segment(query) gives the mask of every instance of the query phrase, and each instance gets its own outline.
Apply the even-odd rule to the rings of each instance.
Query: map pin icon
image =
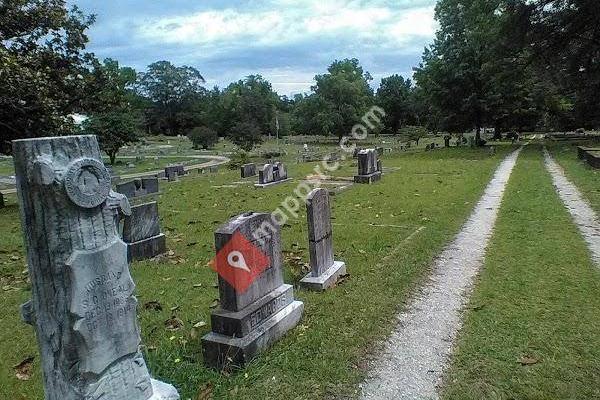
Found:
[[[231,251],[228,255],[227,260],[230,265],[235,268],[244,270],[245,271],[249,273],[251,272],[245,261],[243,254],[239,251]]]

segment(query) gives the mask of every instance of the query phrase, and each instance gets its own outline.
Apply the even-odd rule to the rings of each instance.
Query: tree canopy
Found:
[[[64,0],[10,0],[0,2],[0,153],[10,153],[11,149],[10,141],[14,139],[66,134],[75,131],[74,121],[71,115],[82,110],[82,102],[88,94],[86,75],[93,59],[92,55],[84,51],[88,39],[85,33],[87,29],[94,21],[94,16],[86,16],[75,7],[68,11]]]

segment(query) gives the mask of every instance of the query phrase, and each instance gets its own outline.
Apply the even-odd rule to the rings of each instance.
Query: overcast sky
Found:
[[[316,74],[323,73],[334,59],[359,58],[364,68],[372,74],[376,86],[382,77],[397,73],[410,77],[413,67],[419,63],[423,48],[432,41],[436,25],[433,17],[435,0],[235,0],[228,1],[199,0],[70,0],[87,13],[97,14],[97,21],[89,32],[90,42],[88,48],[100,58],[113,57],[123,64],[141,70],[154,61],[168,60],[178,65],[189,65],[198,69],[206,79],[208,88],[217,85],[222,87],[249,74],[260,74],[272,82],[274,89],[282,95],[308,91]]]

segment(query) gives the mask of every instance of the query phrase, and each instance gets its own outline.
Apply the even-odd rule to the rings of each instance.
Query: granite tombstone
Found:
[[[254,185],[257,187],[264,187],[273,185],[281,183],[289,180],[287,170],[285,166],[282,162],[271,163],[265,164],[261,170],[259,170],[259,180],[257,184]]]
[[[368,149],[362,150],[358,153],[358,175],[354,175],[354,183],[365,183],[369,184],[376,181],[380,180],[382,174],[379,168],[382,166],[378,163],[377,152],[373,149]]]
[[[309,249],[311,272],[299,282],[301,285],[312,290],[324,290],[330,287],[336,283],[339,277],[346,274],[346,267],[344,262],[334,261],[332,230],[330,204],[328,190],[321,188],[313,190],[307,198],[307,214],[309,245]]]
[[[140,333],[136,315],[135,286],[130,274],[127,259],[127,247],[118,234],[119,219],[131,211],[126,197],[111,190],[110,175],[102,163],[100,150],[95,136],[70,136],[12,141],[18,195],[32,287],[32,299],[22,306],[22,318],[35,327],[40,353],[46,400],[140,400],[179,399],[178,394],[172,386],[151,379],[140,349]]]
[[[246,178],[256,176],[256,166],[253,162],[249,164],[245,164],[240,167],[241,173],[241,178]]]
[[[303,303],[294,300],[293,287],[283,282],[280,229],[271,223],[271,215],[262,213],[247,213],[234,218],[216,230],[215,241],[217,254],[214,261],[214,266],[219,276],[220,307],[211,314],[212,332],[202,338],[202,345],[204,361],[207,366],[221,369],[232,365],[242,366],[281,337],[298,323],[303,313]],[[266,224],[274,228],[262,229]]]
[[[158,209],[157,201],[131,207],[131,214],[125,218],[123,229],[123,241],[128,244],[128,249],[130,260],[140,260],[149,259],[166,252],[166,238],[160,229]]]

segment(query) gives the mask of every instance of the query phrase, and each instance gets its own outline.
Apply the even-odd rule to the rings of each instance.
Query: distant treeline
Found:
[[[220,136],[228,137],[243,148],[250,148],[265,135],[347,135],[368,109],[376,104],[383,108],[387,114],[379,132],[396,134],[409,125],[424,126],[433,131],[459,132],[491,126],[498,132],[516,130],[592,128],[600,124],[600,107],[596,97],[600,89],[600,8],[595,0],[439,0],[435,16],[440,26],[433,44],[425,50],[422,63],[415,70],[414,81],[395,75],[383,79],[377,91],[371,88],[372,77],[355,58],[334,61],[326,72],[315,77],[315,84],[308,93],[291,98],[275,93],[270,83],[259,75],[251,75],[224,88],[207,88],[201,72],[191,66],[177,66],[167,61],[156,62],[140,73],[109,58],[102,62],[85,50],[88,39],[85,33],[95,19],[74,8],[68,10],[64,0],[37,1],[25,0],[0,4],[0,152],[9,153],[11,139],[83,132],[97,134],[105,151],[113,158],[122,145],[137,140],[141,134],[190,135],[198,146],[209,147]],[[74,113],[88,117],[80,127],[74,122]]]

